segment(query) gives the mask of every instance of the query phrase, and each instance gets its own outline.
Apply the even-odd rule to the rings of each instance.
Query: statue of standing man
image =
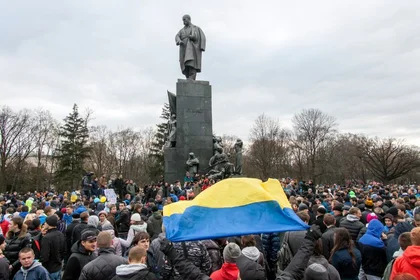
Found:
[[[196,80],[196,74],[201,72],[202,51],[205,51],[206,42],[206,38],[203,32],[200,27],[196,26],[191,23],[191,17],[188,15],[184,15],[182,19],[184,24],[184,28],[179,31],[175,38],[176,44],[180,46],[179,57],[180,65],[182,72],[188,80]]]

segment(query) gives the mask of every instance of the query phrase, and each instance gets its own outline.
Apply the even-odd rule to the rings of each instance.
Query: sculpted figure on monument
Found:
[[[199,159],[196,157],[195,156],[193,152],[189,153],[189,157],[186,163],[187,167],[187,171],[192,175],[194,176],[198,171],[199,165]]]
[[[234,146],[235,152],[235,174],[242,175],[242,169],[243,161],[242,157],[243,149],[243,142],[241,139],[237,139],[237,140]]]
[[[201,73],[201,68],[202,52],[205,51],[206,43],[206,38],[203,32],[200,27],[196,26],[191,23],[191,17],[188,15],[184,15],[182,19],[184,24],[184,26],[177,34],[175,38],[176,43],[179,47],[179,57],[180,65],[182,72],[188,80],[196,80],[196,73]]]
[[[168,138],[168,142],[167,146],[170,147],[175,147],[176,145],[176,134],[177,124],[176,115],[174,114],[172,114],[168,122],[168,129],[169,133]]]

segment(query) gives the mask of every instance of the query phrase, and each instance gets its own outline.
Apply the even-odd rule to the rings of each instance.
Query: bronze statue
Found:
[[[198,172],[199,166],[199,159],[196,157],[195,156],[193,152],[189,153],[189,157],[186,163],[187,167],[187,171],[193,176]]]
[[[235,174],[242,175],[242,169],[243,161],[242,157],[243,149],[243,142],[241,139],[237,139],[237,140],[234,146],[235,152]]]
[[[176,115],[174,114],[172,114],[169,121],[168,122],[168,131],[169,133],[168,138],[168,142],[167,146],[172,148],[176,146],[176,134],[177,124]]]
[[[200,27],[196,26],[191,23],[191,17],[188,15],[184,15],[182,19],[184,24],[184,28],[179,31],[175,37],[176,45],[179,45],[180,50],[179,53],[179,59],[182,72],[188,80],[196,80],[196,73],[201,73],[201,68],[202,52],[205,51],[206,42],[206,38],[203,32]]]

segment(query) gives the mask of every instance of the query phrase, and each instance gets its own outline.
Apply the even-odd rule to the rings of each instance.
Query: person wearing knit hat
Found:
[[[64,255],[66,251],[66,240],[64,234],[57,229],[58,223],[59,225],[59,220],[57,216],[53,214],[53,215],[47,217],[44,226],[47,232],[41,241],[40,259],[43,260],[42,265],[47,269],[50,274],[50,279],[58,279],[61,274],[62,263]]]
[[[369,213],[366,218],[368,225],[370,222],[370,221],[375,219],[378,220],[378,216],[374,213]]]
[[[234,280],[238,279],[239,270],[236,264],[236,260],[241,256],[241,250],[239,246],[237,244],[233,243],[228,243],[225,247],[223,251],[223,254],[224,262],[222,266],[219,270],[217,270],[210,275],[211,280]]]
[[[325,266],[321,264],[317,263],[312,263],[314,264],[309,265],[305,271],[304,278],[306,280],[322,280],[329,279],[329,275],[327,270]]]

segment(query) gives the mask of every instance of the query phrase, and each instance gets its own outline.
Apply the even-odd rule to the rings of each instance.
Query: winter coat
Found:
[[[298,231],[286,232],[284,238],[284,240],[286,240],[290,248],[291,252],[293,256],[296,255],[296,254],[305,238],[306,233],[306,229],[305,231]]]
[[[139,225],[131,225],[127,235],[127,239],[121,239],[120,237],[120,242],[123,247],[127,248],[131,246],[132,241],[137,233],[142,232],[147,232],[147,223],[143,222],[143,224]]]
[[[404,251],[401,248],[399,251],[395,252],[393,256],[393,260],[387,264],[387,268],[386,266],[382,279],[385,280],[390,280],[391,274],[395,261],[398,257],[402,256]]]
[[[323,255],[319,256],[313,256],[315,255],[311,256],[309,260],[308,265],[309,266],[315,263],[320,264],[326,268],[329,276],[329,278],[325,280],[341,280],[340,275],[334,266],[331,265]]]
[[[405,232],[410,232],[413,228],[413,227],[410,223],[406,222],[401,222],[403,223],[398,223],[395,227],[394,235],[388,239],[386,253],[387,258],[387,262],[390,262],[393,258],[393,254],[397,251],[399,250],[400,246],[398,240],[400,235]]]
[[[5,219],[3,215],[2,214],[0,221],[0,227],[3,233],[3,236],[6,236],[8,232],[9,228],[9,222]]]
[[[420,246],[419,246],[411,245],[413,246],[408,246],[404,252],[403,255],[396,259],[393,266],[390,279],[392,279],[399,273],[409,273],[416,277],[416,279],[420,279],[420,256],[419,254],[420,250]]]
[[[20,269],[16,274],[13,279],[16,280],[49,280],[49,273],[40,263],[36,261],[34,261],[32,265],[27,269],[24,269],[22,266]]]
[[[236,264],[234,263],[224,263],[220,269],[214,272],[210,275],[210,278],[213,280],[237,280],[238,278],[239,270]]]
[[[114,232],[116,237],[118,237],[118,230],[116,224],[116,222],[114,214],[109,213],[107,217],[107,219],[111,224],[114,228]]]
[[[116,268],[120,265],[127,264],[127,260],[121,257],[115,255],[115,249],[111,248],[99,248],[99,256],[89,263],[84,266],[80,275],[79,280],[111,280],[116,274]]]
[[[239,269],[241,277],[242,278],[246,279],[261,280],[265,280],[266,278],[265,272],[265,268],[259,264],[255,261],[253,261],[242,254],[241,256],[236,259],[236,264]]]
[[[72,254],[68,260],[62,279],[63,280],[71,280],[78,279],[83,268],[86,264],[95,259],[96,256],[89,251],[88,251],[82,246],[81,241],[77,241],[72,247],[71,250]]]
[[[351,236],[353,241],[357,241],[356,240],[360,231],[364,226],[365,225],[361,222],[360,222],[358,218],[354,215],[348,214],[350,215],[348,215],[340,221],[340,227],[342,228],[346,228],[349,232]]]
[[[118,228],[118,232],[121,233],[126,233],[129,231],[130,225],[130,215],[128,211],[129,210],[124,210],[122,211],[121,211],[119,216],[117,220],[116,221],[116,227]]]
[[[10,272],[9,267],[9,262],[6,258],[2,257],[4,258],[0,258],[0,279],[5,279],[5,280],[9,279]]]
[[[70,256],[71,252],[71,248],[73,244],[72,241],[72,234],[75,227],[80,224],[80,220],[78,219],[76,220],[72,220],[72,222],[67,226],[65,234],[66,240],[66,255],[69,256]]]
[[[197,267],[206,275],[210,275],[211,269],[211,260],[207,250],[203,243],[199,241],[189,241],[183,242],[172,243],[177,253]],[[162,271],[162,275],[164,279],[169,279],[178,280],[183,279],[178,271],[171,266],[170,262],[167,262],[163,267]]]
[[[337,227],[333,226],[329,228],[323,233],[321,237],[323,250],[323,256],[328,260],[329,260],[331,251],[333,249],[334,245],[334,236],[335,232],[337,229]]]
[[[145,264],[130,264],[126,265],[121,265],[116,268],[116,276],[111,280],[153,280],[157,279],[153,273],[151,273]]]
[[[161,239],[165,238],[165,236],[162,232],[157,239],[153,240],[150,244],[149,249],[147,253],[147,263],[150,270],[155,275],[157,279],[162,279],[161,275],[164,270],[164,266],[167,260],[166,256],[164,254],[160,249],[160,237]]]
[[[64,235],[59,231],[55,228],[48,230],[47,234],[42,238],[41,243],[41,256],[40,260],[43,266],[47,269],[49,273],[53,273],[61,270],[62,266],[62,261],[63,261],[66,248],[66,241]]]
[[[212,263],[211,272],[211,273],[221,268],[223,263],[221,252],[218,244],[212,240],[204,240],[202,242],[206,248]]]
[[[267,261],[270,267],[274,267],[276,264],[278,260],[278,253],[280,249],[280,239],[278,234],[276,233],[273,233],[269,234],[263,234],[262,237],[262,241],[263,251],[267,259]]]
[[[84,212],[87,212],[88,211],[85,206],[81,205],[73,212],[78,214],[79,214],[79,215]]]
[[[361,237],[359,241],[359,246],[362,256],[362,266],[364,271],[366,275],[371,275],[379,277],[382,277],[385,269],[387,265],[386,252],[386,247],[384,243],[381,238],[383,227],[382,223],[378,220],[372,220],[368,225],[366,234]]]
[[[30,247],[31,245],[31,238],[29,233],[24,236],[25,237],[20,238],[18,237],[20,233],[20,232],[16,233],[13,233],[12,238],[6,238],[6,247],[4,251],[5,258],[6,257],[9,261],[11,265],[13,265],[15,272],[20,267],[19,256],[19,251],[25,247]]]
[[[327,229],[327,228],[323,221],[324,215],[321,215],[317,216],[315,221],[312,223],[319,226],[322,233],[324,233]]]
[[[147,230],[150,236],[150,239],[153,240],[158,237],[158,236],[162,231],[162,223],[163,221],[160,212],[154,212],[150,218],[148,220],[147,225],[148,223]]]
[[[332,255],[332,264],[336,269],[339,273],[342,280],[358,280],[359,271],[361,266],[362,260],[362,256],[360,252],[357,248],[353,247],[353,251],[356,257],[356,262],[354,266],[351,256],[348,251],[348,247],[344,245],[344,247],[337,251]]]

